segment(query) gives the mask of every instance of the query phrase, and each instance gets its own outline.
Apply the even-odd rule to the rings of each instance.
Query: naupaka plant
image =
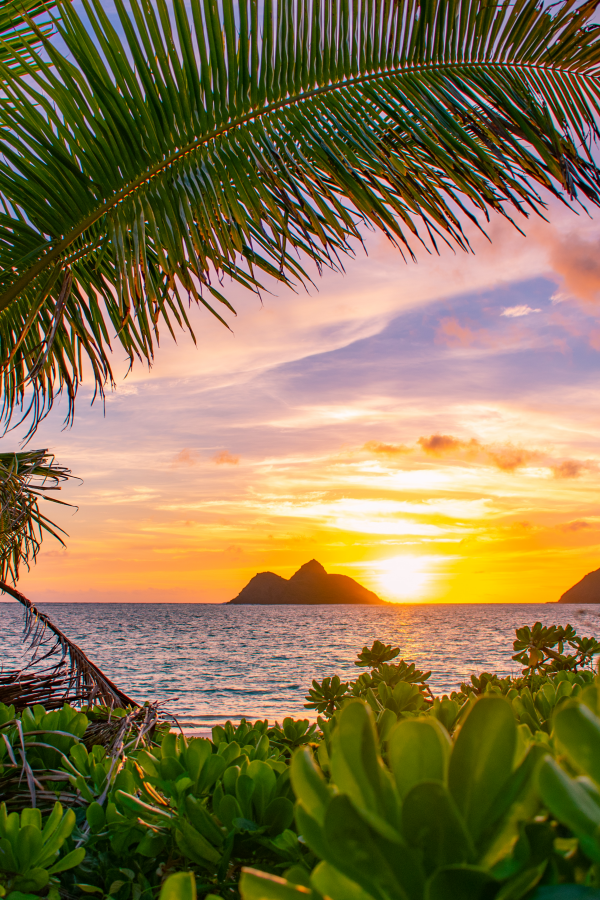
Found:
[[[60,391],[67,393],[69,415],[86,365],[100,395],[112,378],[110,349],[116,343],[130,359],[152,359],[161,329],[190,328],[187,298],[220,317],[231,312],[226,283],[234,282],[254,292],[277,281],[293,286],[311,279],[309,265],[339,267],[369,226],[380,229],[402,253],[411,258],[418,247],[436,250],[441,242],[469,249],[462,223],[468,219],[482,227],[492,211],[508,217],[544,211],[543,191],[598,206],[600,179],[591,147],[598,136],[600,39],[592,18],[596,3],[468,0],[180,0],[116,0],[112,19],[102,0],[58,1],[53,16],[55,38],[38,31],[42,49],[30,46],[11,63],[0,60],[0,384],[6,421],[25,402],[33,430]]]

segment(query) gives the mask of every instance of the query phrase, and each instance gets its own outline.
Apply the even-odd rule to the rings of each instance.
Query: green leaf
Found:
[[[405,797],[402,810],[403,834],[408,844],[422,851],[426,871],[430,873],[438,868],[452,864],[474,861],[475,852],[470,836],[453,800],[444,785],[440,782],[426,781],[414,786]]]
[[[294,816],[294,807],[292,803],[288,798],[282,797],[276,797],[268,805],[260,823],[268,826],[269,834],[274,836],[281,833],[291,826]]]
[[[191,777],[195,782],[199,777],[201,772],[207,760],[213,753],[210,740],[196,738],[191,740],[185,753],[186,765]]]
[[[192,825],[206,838],[214,845],[220,846],[224,840],[224,836],[211,815],[203,804],[190,794],[185,798],[185,810],[189,818]]]
[[[240,877],[239,888],[242,900],[301,900],[301,898],[316,900],[314,892],[304,886],[293,884],[279,877],[247,868],[244,868]]]
[[[295,794],[302,803],[306,811],[321,824],[323,824],[325,812],[331,796],[331,792],[319,768],[316,764],[312,753],[309,748],[299,748],[293,755],[291,765],[291,778]]]
[[[40,867],[35,867],[30,869],[25,873],[13,879],[12,883],[14,888],[18,891],[28,892],[33,891],[42,891],[48,885],[50,873],[45,869]]]
[[[367,893],[377,889],[379,896],[395,896],[405,894],[411,900],[419,900],[422,894],[424,879],[417,856],[406,846],[400,836],[394,842],[383,836],[357,810],[348,796],[341,794],[332,799],[326,811],[324,829],[328,850],[324,858],[351,880],[356,881]]]
[[[20,873],[25,874],[32,864],[39,857],[43,844],[42,831],[35,825],[27,825],[20,829],[15,849]]]
[[[178,872],[178,873],[168,876],[164,882],[160,891],[159,900],[196,900],[196,884],[193,872]]]
[[[86,819],[92,832],[100,832],[105,826],[106,822],[106,818],[104,810],[100,804],[95,801],[89,805],[86,811]]]
[[[433,780],[445,781],[451,744],[448,734],[440,723],[434,719],[426,719],[420,720],[406,719],[400,721],[389,736],[388,747],[389,766],[393,774],[399,793],[402,798],[416,785],[422,781]]]
[[[355,882],[349,879],[333,866],[325,862],[320,862],[310,876],[311,883],[318,893],[332,900],[374,900],[374,895],[366,891]]]
[[[595,862],[600,863],[600,845],[596,840],[596,834],[600,826],[600,808],[581,785],[567,775],[549,755],[542,761],[538,777],[540,793],[544,802],[559,822],[568,826],[577,835],[592,838],[585,845],[585,852],[593,858]]]
[[[556,713],[554,719],[554,733],[576,766],[600,784],[600,720],[586,705],[569,702],[561,707]]]
[[[449,789],[474,841],[478,840],[485,826],[488,812],[511,774],[516,743],[516,725],[509,701],[494,695],[484,695],[478,699],[469,712],[454,743],[450,759],[448,778]]]
[[[78,848],[69,852],[56,863],[48,870],[50,875],[57,874],[75,867],[81,864],[86,854],[85,848]]]
[[[217,865],[221,858],[221,853],[215,848],[198,832],[184,819],[179,822],[179,826],[176,830],[176,835],[177,843],[180,849],[187,858],[198,864],[205,866],[209,863],[213,865]]]
[[[457,865],[439,869],[434,873],[428,881],[426,891],[427,900],[484,900],[488,897],[493,895],[491,888],[495,885],[495,881],[488,871],[475,866]]]
[[[340,791],[350,796],[357,805],[376,814],[381,814],[385,817],[392,811],[391,819],[393,823],[394,793],[390,778],[379,757],[377,733],[370,708],[362,700],[352,700],[345,705],[338,717],[338,725],[332,736],[331,767],[332,780]]]

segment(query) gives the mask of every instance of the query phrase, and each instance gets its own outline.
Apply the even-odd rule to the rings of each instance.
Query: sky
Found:
[[[49,448],[77,477],[60,495],[78,508],[45,508],[68,532],[65,549],[49,538],[32,570],[22,574],[19,588],[34,601],[224,602],[234,598],[255,573],[269,570],[289,578],[302,564],[315,557],[330,571],[350,575],[391,602],[549,602],[600,564],[600,425],[598,376],[600,365],[600,222],[551,203],[548,222],[527,220],[525,237],[498,217],[489,224],[490,241],[470,231],[474,255],[443,249],[439,257],[422,252],[417,263],[405,263],[382,235],[370,235],[342,273],[327,272],[309,293],[278,288],[261,299],[233,287],[227,294],[238,311],[229,331],[204,311],[192,311],[198,344],[182,333],[177,343],[163,338],[152,370],[138,364],[126,378],[122,359],[113,360],[119,384],[105,404],[90,405],[91,385],[82,388],[73,427],[62,431],[64,408],[57,407],[29,445]],[[18,447],[18,430],[3,438],[4,451]]]

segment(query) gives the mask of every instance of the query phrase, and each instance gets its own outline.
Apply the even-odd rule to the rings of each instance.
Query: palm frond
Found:
[[[309,279],[305,263],[338,268],[365,226],[381,229],[403,254],[412,256],[418,246],[435,251],[440,241],[469,250],[462,224],[467,217],[482,227],[491,210],[509,217],[543,212],[542,188],[569,202],[600,203],[600,176],[592,158],[600,99],[600,45],[598,27],[590,22],[596,3],[564,0],[546,8],[536,0],[187,0],[115,0],[121,33],[112,26],[101,0],[83,0],[85,17],[61,0],[56,28],[69,53],[68,59],[49,40],[43,42],[49,65],[36,55],[27,79],[17,79],[1,65],[0,153],[0,367],[5,421],[18,409],[31,414],[32,430],[62,390],[69,396],[69,417],[87,358],[100,395],[111,380],[110,347],[119,344],[130,359],[152,360],[161,329],[189,328],[186,300],[201,304],[221,319],[231,308],[222,288],[226,279],[258,292],[267,276],[293,287]]]
[[[39,703],[48,710],[62,707],[64,703],[106,706],[110,708],[139,707],[138,703],[117,687],[58,626],[53,623],[48,615],[38,610],[28,598],[11,586],[0,581],[0,592],[6,593],[24,606],[25,626],[23,639],[31,658],[28,664],[19,670],[0,673],[0,702],[21,709]]]
[[[69,470],[56,464],[53,456],[46,450],[36,450],[0,454],[0,582],[9,579],[16,582],[21,564],[28,566],[38,554],[44,535],[53,536],[63,545],[63,529],[51,521],[40,509],[40,499],[61,505],[69,505],[48,494],[61,490],[60,484],[72,476]]]
[[[25,74],[26,67],[31,67],[34,61],[30,51],[34,48],[39,50],[44,38],[52,33],[48,13],[55,5],[55,0],[0,0],[0,62],[9,68],[13,76]]]

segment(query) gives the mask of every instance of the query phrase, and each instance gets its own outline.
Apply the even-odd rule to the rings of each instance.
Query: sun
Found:
[[[425,598],[435,578],[435,574],[432,570],[434,562],[431,558],[406,554],[383,560],[376,564],[377,568],[377,578],[385,598],[395,602],[417,601]]]

